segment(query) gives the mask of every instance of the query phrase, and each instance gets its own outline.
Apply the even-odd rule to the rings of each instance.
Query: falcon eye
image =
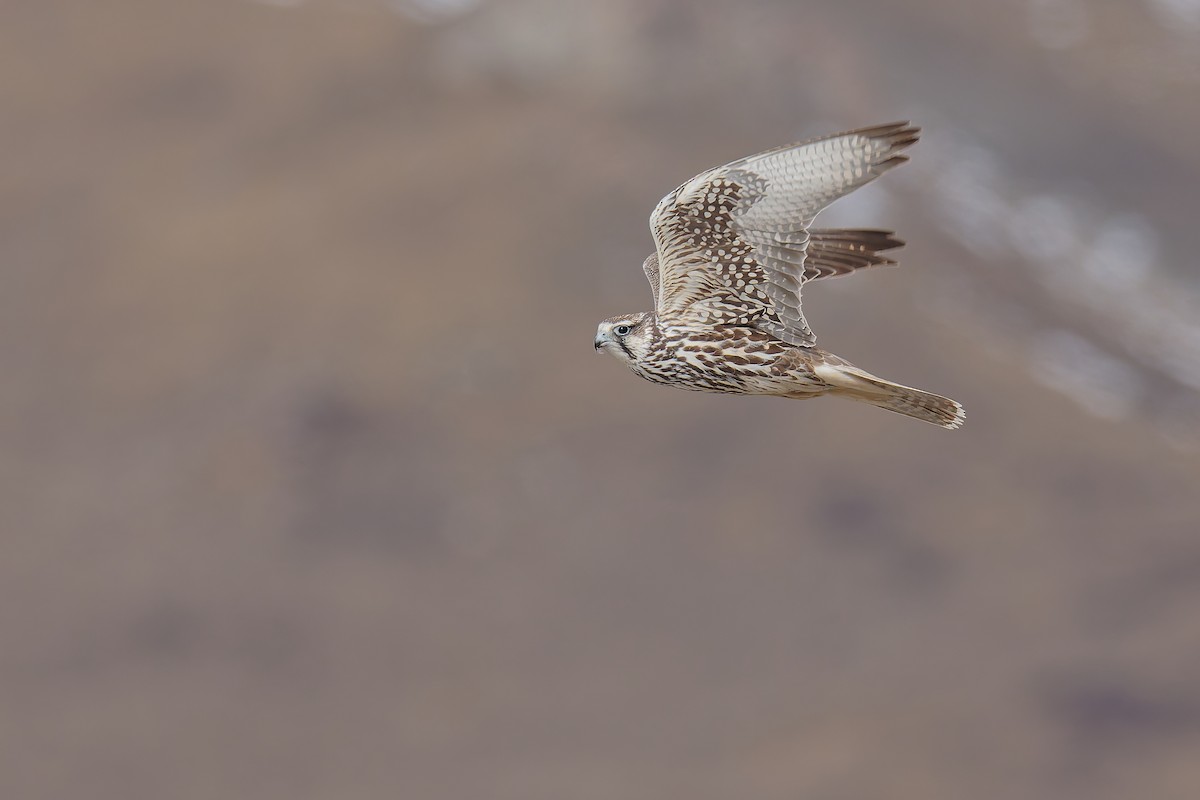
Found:
[[[625,336],[629,334],[632,330],[631,326],[625,324],[621,324],[614,327],[614,332],[619,336]]]

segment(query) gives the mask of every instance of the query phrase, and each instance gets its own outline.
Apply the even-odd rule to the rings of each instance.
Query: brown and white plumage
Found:
[[[894,123],[842,133],[777,148],[706,171],[678,187],[660,202],[649,220],[657,250],[642,265],[654,293],[655,311],[606,319],[597,331],[596,349],[611,352],[647,380],[692,390],[805,398],[828,393],[849,397],[950,428],[962,425],[962,407],[949,399],[882,380],[815,346],[815,338],[801,311],[801,286],[810,280],[846,274],[868,266],[896,263],[881,253],[903,245],[888,231],[810,229],[817,214],[829,204],[908,159],[899,152],[917,140],[920,130],[905,123]]]

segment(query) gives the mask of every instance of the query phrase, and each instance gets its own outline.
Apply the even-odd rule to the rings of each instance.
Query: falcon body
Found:
[[[653,314],[618,316],[598,336],[598,347],[603,348],[612,343],[623,350],[624,359],[635,373],[652,382],[690,390],[734,394],[803,394],[805,389],[811,387],[808,393],[820,393],[822,388],[805,359],[812,356],[753,327],[662,324]],[[630,326],[631,332],[622,337],[612,333],[612,327]]]
[[[801,313],[800,292],[803,283],[893,261],[880,253],[902,245],[890,232],[871,230],[819,230],[809,227],[821,209],[908,158],[897,152],[916,141],[919,131],[905,123],[892,123],[781,147],[701,173],[663,198],[650,219],[657,250],[642,265],[654,293],[655,311],[612,317],[601,322],[595,338],[596,350],[610,353],[648,381],[695,391],[805,398],[827,394],[848,397],[949,428],[961,426],[963,409],[953,400],[882,380],[815,346],[815,337]]]

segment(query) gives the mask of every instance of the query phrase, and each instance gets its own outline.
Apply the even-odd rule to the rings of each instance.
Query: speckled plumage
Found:
[[[889,232],[870,230],[818,230],[809,228],[822,208],[908,159],[898,152],[916,141],[920,131],[906,123],[895,123],[838,134],[770,150],[699,174],[662,199],[650,219],[657,250],[642,265],[654,293],[655,311],[611,317],[600,324],[595,341],[596,349],[611,353],[646,380],[689,390],[804,398],[829,393],[855,399],[950,428],[960,427],[964,412],[954,401],[877,378],[832,354],[815,347],[815,337],[801,313],[801,287],[807,281],[849,273],[864,267],[896,263],[880,253],[903,244]]]

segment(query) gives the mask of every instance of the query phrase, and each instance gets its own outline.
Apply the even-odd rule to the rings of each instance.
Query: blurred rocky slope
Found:
[[[0,10],[0,89],[6,169],[0,183],[0,355],[7,373],[0,399],[0,704],[0,795],[16,797],[588,797],[1189,798],[1200,788],[1200,680],[1197,407],[1196,154],[1189,141],[1200,115],[1195,16],[1186,0],[1006,3],[965,11],[949,2],[708,3],[661,2],[109,2],[29,1]],[[651,387],[589,351],[596,320],[650,302],[638,265],[651,246],[645,218],[660,196],[702,168],[793,138],[905,117],[927,127],[912,164],[831,209],[821,223],[895,227],[908,242],[901,268],[812,288],[806,308],[824,345],[883,375],[962,399],[969,423],[955,435],[859,406],[698,396]]]

